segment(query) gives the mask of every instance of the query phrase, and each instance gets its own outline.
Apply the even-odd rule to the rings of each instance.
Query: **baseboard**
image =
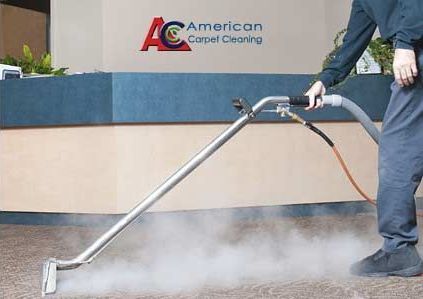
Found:
[[[359,213],[371,213],[375,211],[374,207],[366,202],[362,201],[353,201],[349,202],[309,204],[288,205],[282,206],[253,207],[222,209],[186,211],[170,212],[147,212],[136,222],[142,222],[155,220],[161,217],[196,217],[209,216],[218,218],[229,216],[236,220],[241,220],[258,219],[280,217],[302,217],[317,216],[340,215],[353,215]],[[44,225],[75,226],[109,226],[118,221],[123,215],[89,214],[47,213],[21,212],[12,212],[4,211],[0,213],[0,224]]]

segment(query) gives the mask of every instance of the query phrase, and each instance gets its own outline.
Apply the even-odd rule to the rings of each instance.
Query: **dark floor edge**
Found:
[[[302,217],[317,216],[340,215],[354,215],[360,213],[371,213],[375,211],[374,207],[366,202],[362,201],[353,201],[349,202],[326,203],[310,204],[303,204],[276,206],[253,207],[220,209],[185,211],[171,212],[148,212],[138,219],[137,222],[146,222],[160,219],[160,217],[192,218],[201,217],[215,217],[218,219],[222,217],[230,217],[235,220],[249,220],[284,217]],[[73,226],[109,226],[119,220],[123,214],[78,214],[56,213],[13,212],[4,211],[0,213],[0,224],[42,225]]]

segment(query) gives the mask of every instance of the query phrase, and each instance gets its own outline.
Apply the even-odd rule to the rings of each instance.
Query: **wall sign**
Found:
[[[260,46],[264,43],[262,34],[264,25],[260,23],[244,23],[229,21],[221,23],[198,23],[191,21],[187,23],[179,21],[173,21],[165,22],[164,17],[155,17],[152,22],[147,34],[141,47],[140,51],[149,51],[151,47],[159,51],[191,51],[191,45],[209,46],[221,44],[226,45],[251,45]]]

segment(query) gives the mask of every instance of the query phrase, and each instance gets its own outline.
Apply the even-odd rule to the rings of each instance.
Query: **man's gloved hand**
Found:
[[[326,93],[326,89],[322,82],[317,80],[305,94],[307,97],[308,95],[310,99],[309,106],[304,109],[306,110],[310,110],[323,107],[323,102],[319,99],[317,99],[317,104],[316,101],[316,97],[321,96],[322,96]]]
[[[418,72],[416,60],[416,56],[414,50],[396,48],[395,53],[393,64],[393,69],[395,77],[397,84],[402,87],[411,85],[415,82],[414,78],[418,76]]]

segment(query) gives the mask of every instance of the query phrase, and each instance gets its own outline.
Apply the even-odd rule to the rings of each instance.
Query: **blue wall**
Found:
[[[129,73],[97,73],[62,77],[0,81],[0,119],[2,128],[41,126],[88,125],[132,123],[227,122],[235,120],[238,116],[231,103],[231,99],[242,96],[253,103],[268,95],[300,95],[306,90],[314,75],[239,74],[215,74]],[[373,120],[381,121],[389,99],[392,77],[375,75],[360,75],[352,78],[335,90],[330,90],[329,93],[337,93],[352,99],[364,109]],[[299,110],[309,121],[348,121],[353,119],[347,113],[335,108],[329,108],[306,113]],[[285,121],[272,114],[264,114],[256,121]]]

